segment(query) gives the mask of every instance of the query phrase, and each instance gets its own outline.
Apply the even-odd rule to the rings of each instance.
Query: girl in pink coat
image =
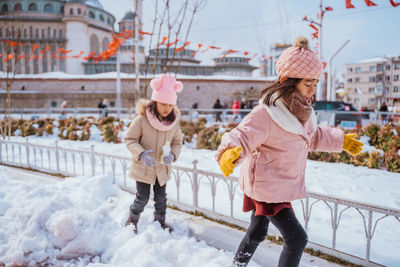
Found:
[[[296,40],[294,45],[284,51],[277,61],[276,70],[279,80],[259,93],[259,105],[252,110],[236,128],[222,137],[222,142],[217,151],[216,158],[224,175],[227,176],[232,173],[235,166],[241,163],[240,180],[240,185],[244,195],[243,211],[252,211],[250,225],[245,236],[240,244],[233,261],[235,266],[246,266],[258,246],[266,238],[269,222],[273,223],[281,233],[285,242],[279,261],[278,266],[298,266],[304,249],[307,243],[307,234],[295,216],[290,201],[306,197],[306,190],[304,180],[308,150],[314,150],[330,152],[339,152],[345,150],[354,155],[360,153],[362,149],[362,143],[354,138],[356,134],[346,134],[340,129],[318,126],[316,120],[316,116],[311,106],[311,99],[314,94],[321,72],[321,64],[316,54],[308,48],[308,39],[301,37]]]

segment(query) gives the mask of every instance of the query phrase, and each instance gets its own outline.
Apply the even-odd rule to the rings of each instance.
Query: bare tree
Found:
[[[20,22],[18,12],[14,12],[12,21],[6,23],[5,27],[6,31],[6,38],[4,41],[4,52],[3,56],[5,56],[5,65],[6,75],[5,79],[4,86],[6,90],[5,101],[5,108],[6,110],[4,118],[0,118],[0,133],[3,139],[11,137],[11,122],[12,124],[11,115],[11,89],[13,82],[14,84],[17,69],[17,65],[20,64],[19,60],[19,55],[21,51],[21,44],[20,42],[22,38],[23,26]]]

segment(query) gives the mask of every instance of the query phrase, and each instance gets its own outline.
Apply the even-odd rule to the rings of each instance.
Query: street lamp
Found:
[[[350,40],[346,40],[339,49],[337,49],[335,53],[330,57],[329,62],[329,72],[328,83],[327,100],[334,101],[336,101],[336,92],[334,86],[334,81],[332,73],[332,61],[335,56],[339,53],[344,46],[348,44]]]

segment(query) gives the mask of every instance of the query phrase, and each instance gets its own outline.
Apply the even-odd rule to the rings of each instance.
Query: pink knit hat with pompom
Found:
[[[321,63],[319,60],[318,55],[309,49],[308,43],[308,39],[304,37],[300,37],[295,40],[294,45],[284,50],[278,60],[276,64],[276,74],[280,77],[281,81],[287,78],[316,79],[319,79],[322,69]]]
[[[151,80],[150,85],[153,90],[151,98],[151,100],[162,103],[167,104],[176,105],[177,96],[177,92],[181,92],[183,88],[183,84],[181,82],[177,82],[175,78],[169,75],[164,75],[159,79],[155,79]]]

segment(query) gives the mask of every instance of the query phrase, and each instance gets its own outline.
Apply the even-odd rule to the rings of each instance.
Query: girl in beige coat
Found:
[[[129,173],[130,177],[136,180],[136,187],[137,191],[135,200],[131,206],[128,220],[126,221],[126,225],[133,224],[135,233],[137,233],[137,225],[140,215],[149,199],[150,191],[150,186],[153,185],[155,205],[154,220],[159,222],[162,227],[171,230],[165,223],[166,204],[167,200],[166,195],[166,183],[170,179],[171,167],[171,163],[177,160],[181,150],[183,141],[182,134],[179,124],[180,113],[176,106],[177,93],[182,90],[182,83],[176,81],[174,77],[166,75],[162,75],[161,79],[153,79],[150,84],[153,90],[151,101],[145,100],[140,100],[136,106],[137,115],[131,123],[125,138],[125,142],[129,150],[132,154],[132,161]]]

